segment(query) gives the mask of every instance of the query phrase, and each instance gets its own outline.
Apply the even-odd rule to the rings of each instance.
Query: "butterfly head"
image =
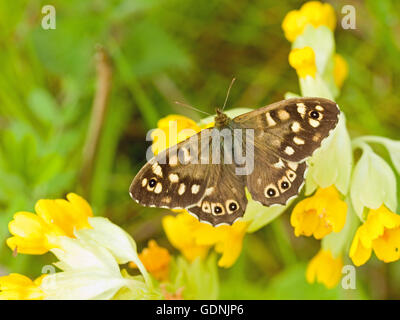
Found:
[[[226,127],[228,124],[230,120],[230,119],[221,109],[217,108],[216,111],[216,115],[214,119],[215,123],[215,127],[218,128]]]

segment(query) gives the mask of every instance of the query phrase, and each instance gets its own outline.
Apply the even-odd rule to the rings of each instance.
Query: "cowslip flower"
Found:
[[[334,57],[334,79],[335,83],[338,88],[341,88],[345,79],[347,78],[348,74],[348,65],[345,59],[339,54],[335,54]]]
[[[339,232],[343,227],[346,221],[347,205],[342,199],[335,187],[331,186],[331,187],[318,189],[314,195],[303,200],[298,203],[293,210],[290,221],[292,226],[294,227],[294,232],[296,236],[304,235],[309,236],[313,235],[317,239],[321,239],[328,234],[332,232]]]
[[[284,30],[285,36],[292,43],[298,36],[302,34],[306,26],[310,24],[315,27],[323,26],[327,26],[330,30],[334,31],[336,24],[336,18],[333,7],[329,4],[325,3],[324,4],[318,1],[311,1],[306,3],[298,10],[293,10],[288,13],[285,17],[282,23],[282,29]]]
[[[315,61],[315,54],[312,48],[307,46],[303,48],[296,48],[292,50],[289,55],[289,64],[295,69],[297,73],[300,78],[305,78],[308,76],[314,77],[317,71]]]
[[[332,99],[332,95],[327,84],[323,80],[318,70],[315,51],[312,47],[307,45],[292,49],[289,55],[289,64],[295,69],[297,73],[299,78],[299,82],[303,97],[304,96],[317,96]]]
[[[316,282],[324,284],[328,288],[334,288],[338,283],[342,275],[343,261],[341,256],[335,257],[333,255],[329,250],[325,250],[321,249],[310,261],[307,267],[306,274],[306,279],[309,284]]]
[[[15,252],[27,254],[43,254],[47,252],[58,245],[58,240],[60,236],[74,237],[74,230],[78,230],[84,228],[90,228],[88,221],[89,217],[93,216],[92,210],[86,201],[79,196],[70,192],[67,196],[68,201],[63,199],[50,200],[44,199],[38,201],[35,206],[36,214],[28,212],[18,212],[14,215],[14,219],[9,223],[9,231],[13,236],[7,239],[7,245]]]
[[[200,222],[186,212],[178,214],[176,217],[170,216],[163,217],[163,226],[167,236],[172,245],[181,251],[184,256],[190,261],[194,261],[198,257],[204,258],[209,248],[214,246],[216,252],[223,254],[217,263],[221,267],[231,267],[238,257],[241,251],[243,238],[246,231],[247,223],[240,221],[235,222],[232,226],[228,226],[224,225],[216,227],[206,224]]]
[[[350,250],[349,255],[355,265],[358,266],[362,265],[369,260],[369,259],[373,250],[377,258],[387,263],[399,260],[400,256],[400,216],[389,210],[384,206],[377,209],[370,209],[366,221],[358,228],[354,237]]]
[[[23,275],[15,273],[10,274],[5,276],[0,277],[0,300],[42,300],[44,297],[44,293],[41,289],[40,286],[43,279],[46,275],[43,275],[32,281],[31,279]]]
[[[181,251],[185,258],[190,261],[194,261],[197,257],[204,258],[207,254],[209,246],[205,245],[201,245],[197,243],[194,235],[194,231],[199,227],[199,221],[190,215],[186,213],[181,213],[176,216],[165,216],[162,220],[163,228],[165,232],[170,243],[176,248]]]
[[[142,262],[148,272],[154,276],[157,280],[164,281],[168,280],[170,265],[171,257],[167,249],[160,247],[155,240],[150,240],[147,247],[139,254],[139,258]],[[131,262],[130,265],[131,268],[138,268],[134,262]]]
[[[118,292],[125,289],[125,298],[136,299],[149,299],[159,296],[153,289],[152,283],[137,254],[135,243],[132,238],[117,226],[111,223],[108,219],[98,217],[89,219],[94,228],[75,231],[75,238],[61,237],[57,248],[51,248],[51,252],[59,259],[54,265],[63,271],[47,275],[43,280],[41,286],[46,299],[113,299]],[[121,271],[119,265],[133,260],[138,266],[142,274],[132,278],[123,270]],[[101,225],[98,229],[96,225]]]
[[[17,213],[9,225],[10,231],[14,236],[9,239],[8,243],[11,249],[23,253],[44,253],[50,250],[59,260],[53,264],[62,272],[52,273],[41,277],[34,281],[21,275],[12,274],[8,276],[0,278],[0,290],[3,298],[11,299],[15,298],[22,299],[111,299],[124,297],[131,299],[152,299],[161,297],[159,292],[155,289],[148,273],[138,256],[134,240],[123,230],[105,218],[99,217],[92,217],[92,210],[85,200],[75,194],[68,194],[68,201],[60,199],[54,200],[39,200],[35,207],[37,215],[30,213]],[[137,266],[141,274],[133,278],[118,266],[133,261]]]
[[[172,114],[160,119],[157,124],[157,128],[151,133],[151,137],[153,140],[152,146],[152,150],[155,155],[159,153],[167,148],[172,146],[186,139],[200,131],[202,128],[196,124],[196,122],[189,118],[181,115]]]

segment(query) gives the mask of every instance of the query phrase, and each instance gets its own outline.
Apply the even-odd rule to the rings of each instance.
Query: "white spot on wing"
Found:
[[[197,194],[199,192],[200,188],[200,186],[196,184],[195,184],[191,187],[191,191],[193,194]]]
[[[284,151],[287,155],[293,155],[294,153],[294,149],[292,147],[288,146],[287,146]]]
[[[306,113],[306,107],[304,103],[298,103],[296,104],[297,106],[297,110],[299,114],[300,114],[303,119]]]
[[[169,181],[170,179],[171,183],[177,183],[179,180],[179,176],[177,174],[171,173],[169,176]]]
[[[266,118],[268,126],[271,127],[276,125],[276,123],[271,116],[269,112],[266,113]]]
[[[178,190],[178,194],[181,195],[185,192],[186,188],[185,184],[183,183],[181,183]]]

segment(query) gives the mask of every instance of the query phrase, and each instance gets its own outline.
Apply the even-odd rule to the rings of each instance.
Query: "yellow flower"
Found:
[[[171,257],[167,249],[160,247],[155,240],[149,240],[148,247],[143,250],[139,255],[139,257],[148,272],[149,271],[157,280],[164,281],[168,279],[170,262]],[[136,264],[132,261],[129,265],[133,268],[136,268]]]
[[[387,263],[399,260],[400,256],[400,216],[390,211],[383,205],[379,208],[370,210],[365,223],[358,228],[354,237],[350,250],[349,255],[355,265],[359,266],[365,263],[370,257],[373,250],[377,257],[381,260]]]
[[[7,239],[7,245],[15,252],[27,254],[43,254],[57,246],[59,236],[75,237],[73,233],[75,229],[90,228],[88,220],[93,214],[89,204],[81,197],[71,192],[67,196],[68,201],[63,199],[51,200],[47,200],[43,199],[38,201],[35,206],[36,214],[28,212],[18,212],[14,215],[14,219],[9,223],[9,231],[13,236]]]
[[[334,59],[334,79],[335,83],[338,88],[341,88],[345,79],[347,78],[348,72],[348,66],[346,60],[339,54],[335,54]]]
[[[193,135],[202,129],[191,119],[184,116],[172,114],[159,120],[157,124],[157,129],[154,130],[151,135],[153,139],[152,150],[155,155],[164,150],[184,140]]]
[[[297,73],[300,78],[305,78],[308,76],[315,77],[317,70],[315,59],[315,53],[311,47],[307,46],[303,48],[298,48],[292,49],[289,55],[289,64],[295,69]]]
[[[44,298],[44,294],[40,287],[43,278],[47,275],[43,275],[33,281],[27,277],[23,275],[15,273],[8,274],[10,275],[0,277],[0,300],[41,300]]]
[[[169,215],[163,219],[163,226],[169,240],[174,247],[178,248],[189,261],[193,261],[198,256],[204,258],[209,248],[214,246],[215,251],[222,255],[218,262],[219,267],[228,267],[232,266],[239,256],[242,248],[242,241],[247,229],[248,223],[240,221],[235,222],[232,226],[223,225],[216,227],[200,222],[198,220],[187,213],[182,213],[174,217]]]
[[[343,262],[341,257],[335,258],[329,250],[323,250],[321,249],[316,256],[313,257],[309,263],[306,272],[306,278],[308,283],[313,283],[316,281],[324,284],[327,288],[331,288],[335,287],[340,280],[342,274]]]
[[[333,8],[330,4],[324,3],[324,4],[318,1],[311,1],[306,3],[298,10],[294,10],[289,12],[285,17],[282,24],[282,29],[284,30],[285,36],[292,43],[298,36],[302,34],[306,25],[310,24],[316,28],[320,26],[324,25],[334,31],[336,24],[336,18],[335,13]]]
[[[327,188],[319,188],[314,196],[309,197],[299,202],[294,209],[291,216],[291,224],[295,229],[294,231],[296,236],[304,235],[309,236],[313,235],[317,239],[321,239],[328,234],[332,232],[339,232],[343,227],[345,223],[347,210],[347,205],[341,198],[339,193],[333,185]]]
[[[157,124],[157,128],[152,132],[151,136],[153,140],[152,149],[153,153],[156,155],[160,152],[183,141],[188,138],[200,131],[206,128],[214,127],[214,122],[207,123],[202,125],[199,125],[191,119],[187,117],[180,115],[171,114],[166,117],[160,119]]]
[[[176,248],[180,250],[187,260],[194,261],[198,257],[204,258],[208,251],[209,246],[197,244],[194,234],[195,230],[199,227],[200,222],[196,219],[190,215],[186,213],[182,213],[175,216],[165,216],[162,221],[162,224],[167,236],[170,243]]]

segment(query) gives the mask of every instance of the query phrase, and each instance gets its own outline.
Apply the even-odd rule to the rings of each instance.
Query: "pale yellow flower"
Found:
[[[23,275],[15,273],[8,274],[10,275],[0,277],[0,300],[41,300],[44,298],[44,294],[40,287],[43,278],[47,275],[43,275],[33,281],[27,277]]]
[[[365,263],[370,257],[373,250],[378,258],[379,259],[387,263],[399,260],[400,256],[400,216],[390,211],[383,205],[381,207],[375,210],[371,209],[368,214],[367,219],[357,230],[351,246],[349,255],[355,265],[359,266]]]
[[[63,236],[74,237],[74,231],[83,228],[90,228],[88,220],[93,214],[89,205],[82,197],[70,192],[67,196],[68,201],[63,199],[50,200],[44,199],[38,201],[35,206],[36,214],[28,212],[18,212],[14,215],[14,219],[9,223],[9,231],[13,236],[7,239],[7,245],[15,252],[27,254],[44,254],[49,250],[57,246],[59,236]]]
[[[333,8],[330,4],[324,3],[317,1],[311,1],[306,3],[298,10],[293,10],[288,13],[285,17],[282,23],[282,29],[284,30],[285,36],[292,43],[298,36],[302,34],[306,26],[309,24],[315,27],[318,27],[324,25],[333,31],[336,26],[336,16]]]
[[[300,78],[305,78],[308,76],[315,77],[317,70],[315,59],[315,54],[312,48],[307,46],[303,48],[298,48],[292,49],[289,55],[289,64],[295,69],[297,73]]]
[[[294,231],[296,236],[304,235],[309,236],[313,235],[317,239],[321,239],[328,234],[332,232],[339,232],[344,226],[346,218],[347,208],[347,204],[342,200],[340,195],[334,186],[326,188],[319,188],[314,195],[303,200],[298,203],[293,210],[291,217],[291,224],[295,229]]]
[[[307,268],[306,275],[307,282],[312,283],[316,282],[324,284],[328,288],[332,288],[336,286],[340,280],[342,274],[343,262],[342,257],[334,257],[330,251],[321,249],[316,256],[313,257],[309,263]]]

